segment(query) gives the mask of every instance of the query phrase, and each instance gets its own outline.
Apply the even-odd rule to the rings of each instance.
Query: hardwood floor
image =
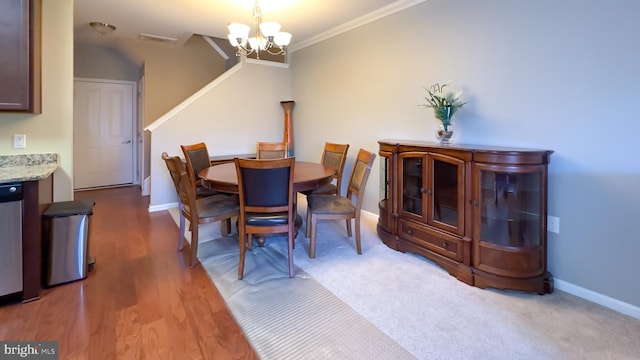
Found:
[[[40,299],[29,303],[0,306],[0,340],[26,340],[59,341],[59,359],[259,359],[224,303],[223,299],[201,266],[191,269],[188,265],[188,244],[183,252],[178,252],[176,241],[178,230],[167,211],[148,213],[148,198],[141,196],[139,186],[77,192],[76,199],[90,199],[96,202],[91,220],[90,254],[96,257],[95,267],[86,279],[44,290]]]

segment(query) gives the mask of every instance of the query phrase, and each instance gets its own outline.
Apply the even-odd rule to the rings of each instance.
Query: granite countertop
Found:
[[[52,153],[44,154],[9,155],[0,155],[0,183],[16,182],[40,180],[44,179],[51,175],[59,166],[58,158],[58,154]]]

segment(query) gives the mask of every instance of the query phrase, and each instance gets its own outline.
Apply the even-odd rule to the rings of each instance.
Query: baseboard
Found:
[[[142,186],[142,196],[146,196],[150,195],[150,177],[148,177],[144,179]]]
[[[169,209],[178,207],[178,203],[176,202],[172,202],[174,203],[169,203],[152,206],[149,206],[148,210],[150,213],[153,212],[161,211],[165,210],[169,210]]]
[[[581,298],[603,306],[613,310],[640,320],[640,307],[635,306],[599,293],[593,291],[576,285],[556,278],[554,278],[554,288],[563,291]]]

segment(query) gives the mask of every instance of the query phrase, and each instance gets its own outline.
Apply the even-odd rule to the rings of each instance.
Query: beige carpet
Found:
[[[366,218],[363,224],[363,255],[357,256],[352,238],[347,238],[343,222],[321,222],[319,229],[316,259],[308,259],[308,239],[304,238],[302,229],[296,240],[294,260],[300,271],[294,280],[287,279],[289,286],[297,286],[307,274],[390,339],[417,359],[640,359],[640,321],[560,291],[543,296],[513,291],[484,290],[469,286],[448,275],[446,271],[424,258],[391,250],[380,241],[375,233],[376,218]],[[271,263],[280,268],[281,277],[286,277],[285,240],[271,239],[265,248],[254,248],[251,257],[258,258],[268,256],[273,257]],[[307,353],[306,359],[360,359],[356,353],[338,357],[329,354]],[[208,270],[216,254],[208,252],[212,246],[202,244],[199,256]],[[209,239],[220,238],[219,231],[214,225],[204,232],[210,231]],[[261,266],[247,268],[246,277],[260,274]],[[231,258],[238,253],[231,240],[227,249]],[[305,201],[302,195],[299,199],[299,212],[305,214]],[[234,285],[251,288],[251,283],[235,280]],[[338,326],[348,329],[352,326],[348,319]],[[229,263],[227,271],[233,272],[238,268]],[[307,327],[320,326],[316,322],[298,326]],[[269,330],[263,330],[263,334],[268,337]],[[272,326],[266,323],[259,326]]]

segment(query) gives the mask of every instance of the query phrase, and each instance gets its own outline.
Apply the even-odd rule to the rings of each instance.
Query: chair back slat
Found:
[[[164,160],[174,184],[175,189],[179,200],[183,205],[182,211],[186,212],[190,216],[197,218],[197,208],[191,204],[195,204],[195,190],[191,183],[191,180],[181,159],[177,156],[169,156],[166,152],[162,154],[162,159]]]
[[[330,167],[336,170],[338,170],[341,164],[342,160],[342,153],[332,152],[328,152],[327,150],[324,155],[322,163],[325,165]]]
[[[321,161],[323,165],[330,167],[336,171],[333,177],[332,184],[335,183],[335,189],[331,187],[327,189],[317,189],[317,191],[312,191],[309,193],[329,193],[335,191],[334,195],[340,195],[341,191],[344,166],[345,166],[349,144],[341,144],[326,142],[324,148]]]
[[[360,206],[364,195],[364,189],[370,173],[371,168],[375,159],[376,155],[361,148],[359,151],[351,174],[347,193],[347,197],[351,199],[355,196],[357,197],[356,203]]]
[[[193,145],[181,145],[181,148],[186,160],[187,168],[191,181],[196,185],[200,182],[198,174],[200,171],[210,166],[210,160],[208,150],[206,144],[201,142],[202,143],[191,144]]]
[[[256,159],[279,159],[287,157],[287,147],[286,143],[280,142],[256,142]]]

